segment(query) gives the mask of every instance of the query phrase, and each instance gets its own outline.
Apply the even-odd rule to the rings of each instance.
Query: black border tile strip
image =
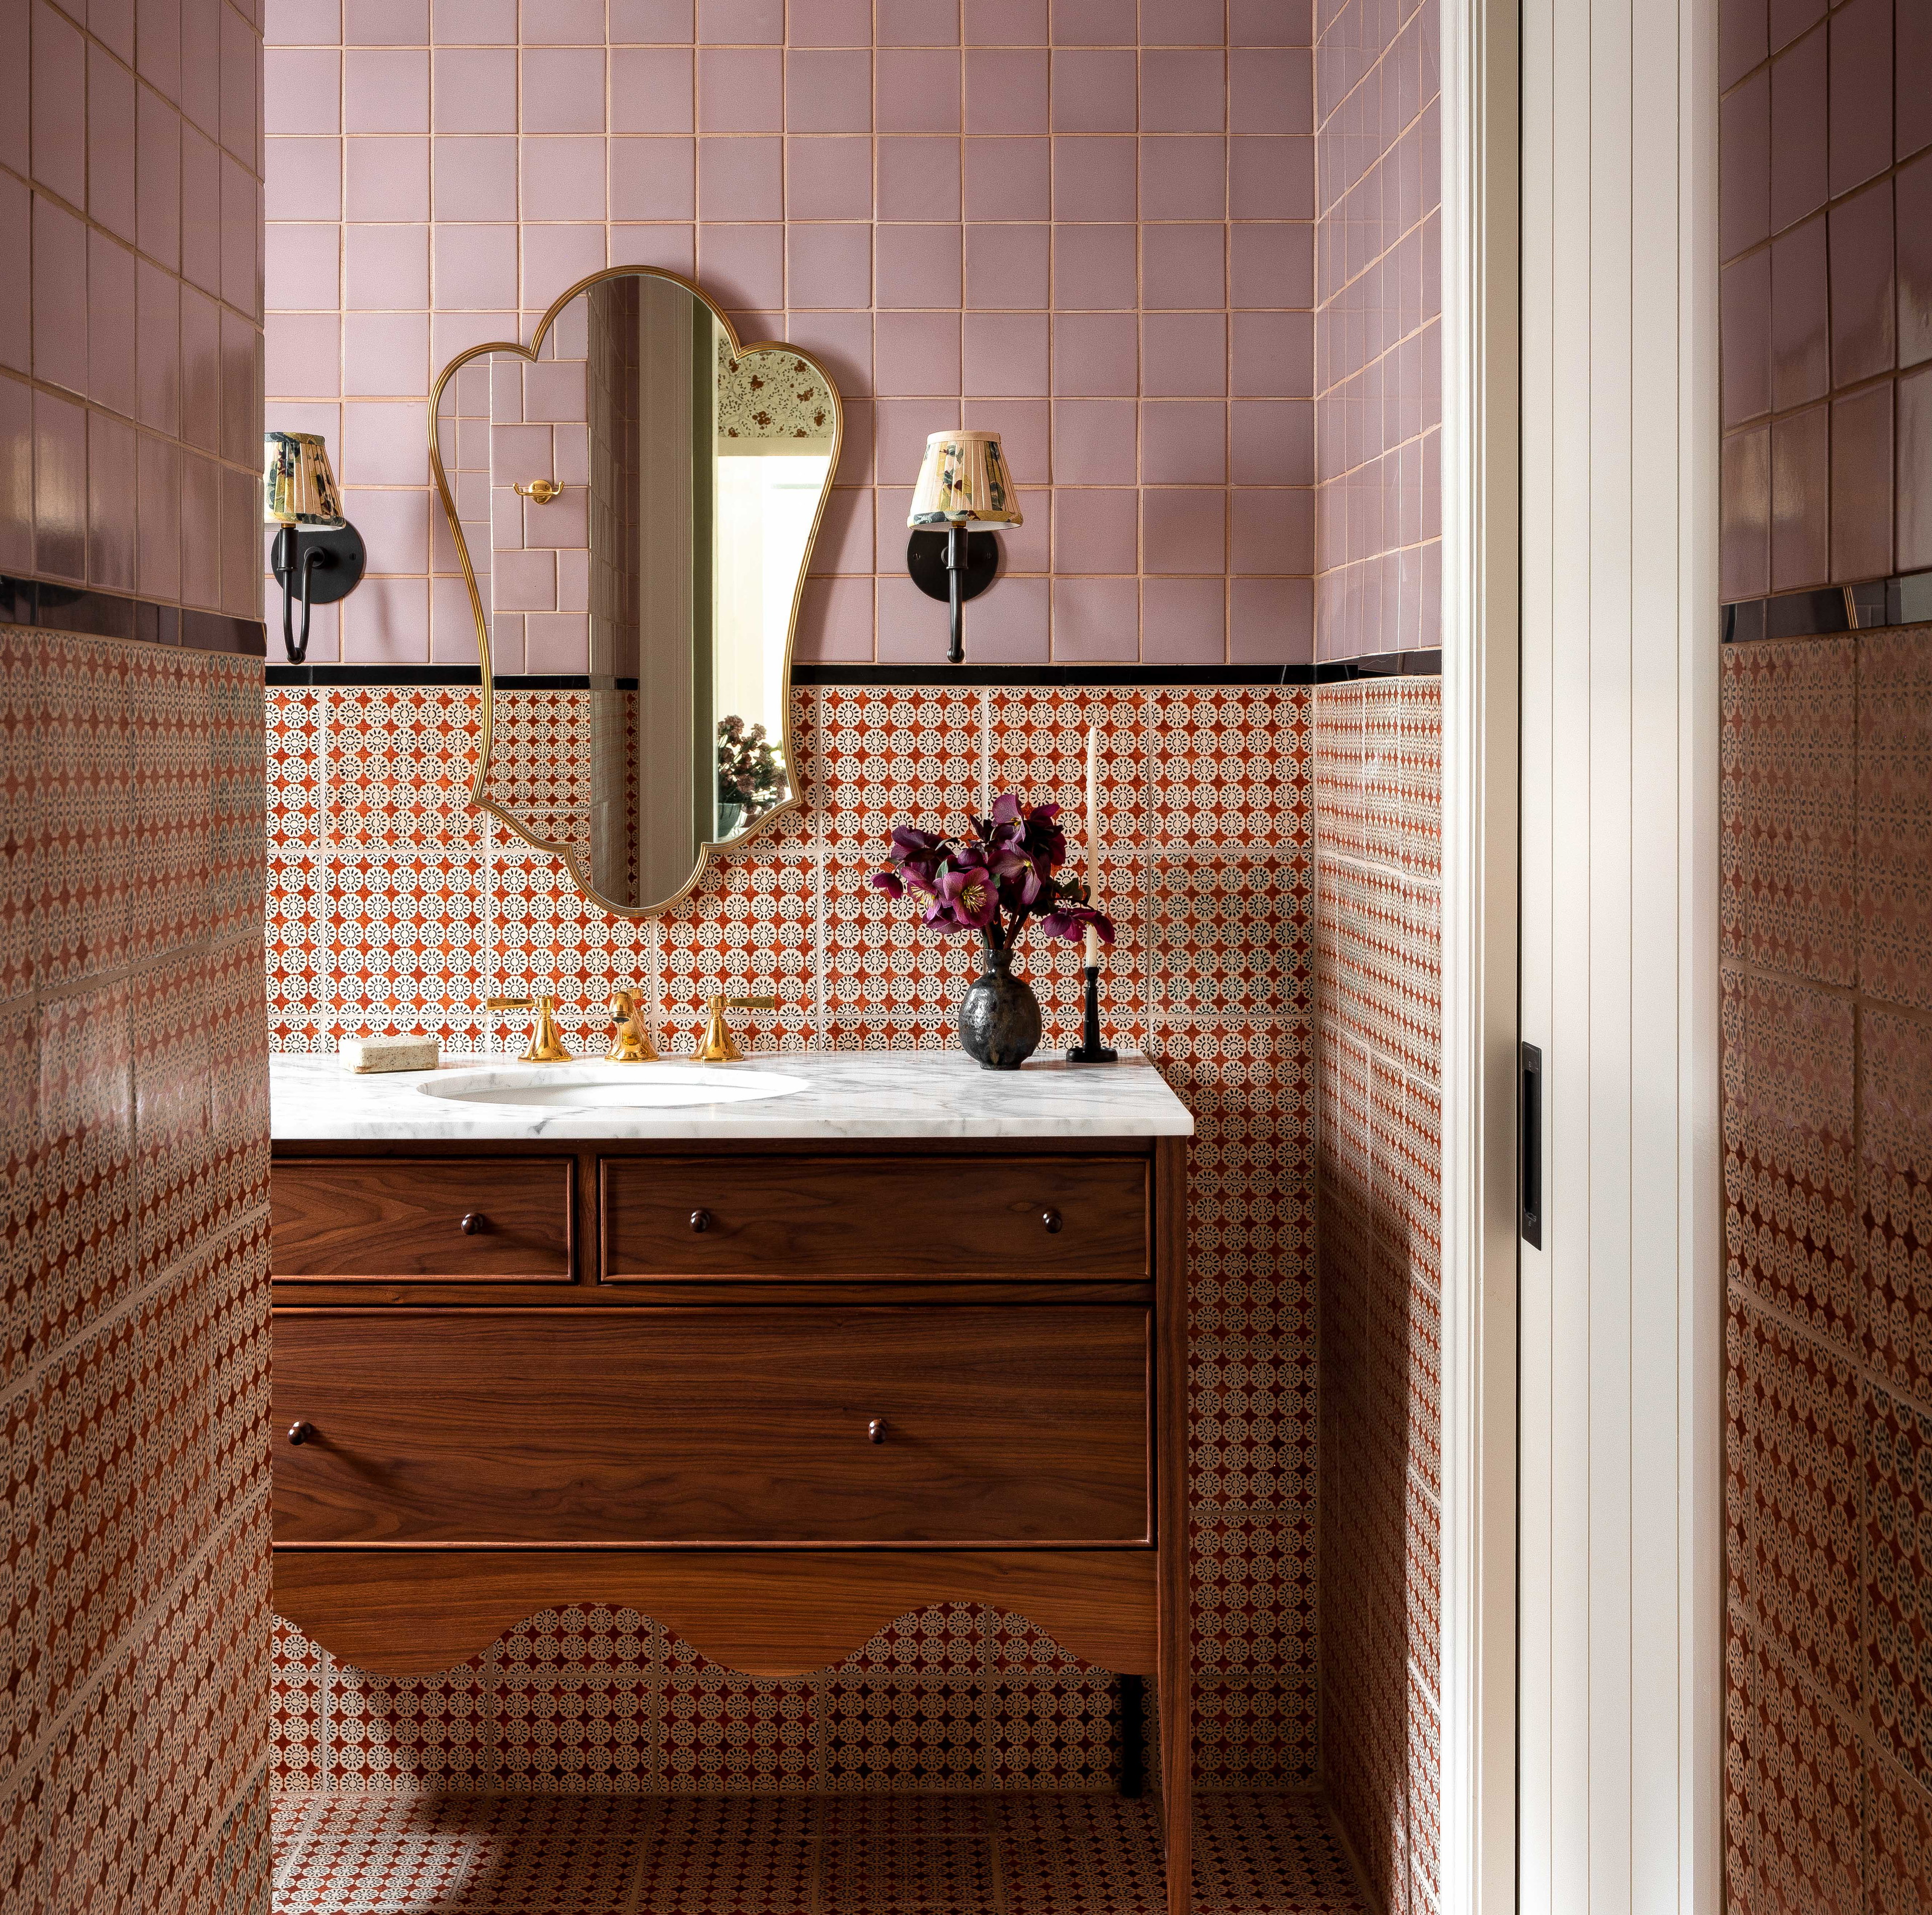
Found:
[[[1727,644],[1792,639],[1932,622],[1932,570],[1850,584],[1806,590],[1726,604],[1722,608],[1722,641]]]
[[[136,641],[213,653],[259,658],[266,656],[266,626],[262,623],[27,578],[0,575],[0,623],[104,638]]]
[[[800,662],[793,668],[795,684],[823,686],[1264,686],[1326,684],[1385,677],[1440,677],[1441,652],[1430,650],[1378,654],[1316,665],[1160,666],[1088,665],[945,665]],[[264,670],[266,684],[278,687],[476,686],[481,683],[480,671],[476,666],[316,665],[298,666],[269,663]],[[499,690],[635,689],[635,679],[569,675],[500,675],[494,682]]]

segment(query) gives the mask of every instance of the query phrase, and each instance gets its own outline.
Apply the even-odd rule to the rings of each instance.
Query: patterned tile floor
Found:
[[[1157,1915],[1162,1908],[1156,1804],[1099,1795],[646,1799],[632,1796],[407,1796],[290,1792],[278,1795],[274,1817],[275,1915]],[[1202,1797],[1196,1811],[1196,1907],[1200,1915],[1366,1915],[1324,1805],[1312,1795],[1227,1795]]]

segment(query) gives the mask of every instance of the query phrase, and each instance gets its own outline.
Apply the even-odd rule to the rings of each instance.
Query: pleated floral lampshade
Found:
[[[929,435],[908,521],[914,529],[933,530],[953,527],[1018,527],[1024,521],[997,432],[958,429]]]
[[[340,529],[346,524],[323,437],[319,434],[271,431],[265,434],[264,518],[266,524],[320,529]]]

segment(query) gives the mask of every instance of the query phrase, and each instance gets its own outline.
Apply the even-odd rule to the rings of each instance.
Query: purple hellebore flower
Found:
[[[939,903],[949,909],[962,929],[982,929],[994,920],[999,902],[998,883],[992,873],[980,866],[968,866],[943,871],[939,878]]]
[[[870,880],[872,885],[884,891],[895,899],[903,897],[905,887],[898,873],[890,871],[880,871],[873,874]]]
[[[1090,923],[1102,941],[1111,946],[1114,941],[1114,929],[1108,917],[1097,910],[1084,905],[1062,905],[1038,920],[1042,935],[1075,940],[1079,938]]]

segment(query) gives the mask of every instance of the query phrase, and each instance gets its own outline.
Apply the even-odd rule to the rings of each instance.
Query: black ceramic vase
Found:
[[[962,1003],[959,1031],[963,1049],[985,1068],[1016,1070],[1036,1048],[1042,1034],[1041,1013],[1036,996],[1025,980],[1011,974],[1012,951],[1009,945],[990,947],[988,955],[988,969],[970,986]]]

